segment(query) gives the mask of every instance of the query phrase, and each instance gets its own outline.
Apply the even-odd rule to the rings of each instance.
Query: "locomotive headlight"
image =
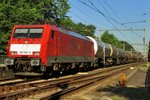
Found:
[[[38,59],[32,59],[31,62],[31,66],[39,66],[40,64],[40,60]]]
[[[40,52],[33,52],[33,55],[38,56],[40,55]]]
[[[11,55],[16,55],[17,53],[17,51],[11,51],[11,53],[10,51]]]
[[[14,59],[6,59],[5,62],[6,65],[14,65]]]

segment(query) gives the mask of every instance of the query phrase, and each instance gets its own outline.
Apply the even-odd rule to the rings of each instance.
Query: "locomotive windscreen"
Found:
[[[43,29],[44,28],[16,28],[14,34],[14,36],[12,37],[17,38],[41,38],[42,37]]]

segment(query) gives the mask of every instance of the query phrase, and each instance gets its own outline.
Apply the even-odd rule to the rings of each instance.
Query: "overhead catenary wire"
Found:
[[[117,30],[121,33],[122,33],[122,32],[118,30],[116,26],[108,19],[109,18],[105,16],[105,14],[100,11],[90,0],[88,0],[89,2],[93,7],[92,7],[88,5],[84,2],[80,0],[79,0],[80,2],[91,8],[95,7],[94,8],[94,10],[101,14],[103,16],[104,16],[105,19]],[[120,34],[129,42],[131,43],[129,44],[133,43],[129,40],[128,40],[124,34]],[[119,21],[118,23],[120,24]]]
[[[88,24],[92,24],[91,23],[84,19],[79,16],[73,12],[69,12],[71,13],[77,17],[82,21],[84,21],[88,23]]]
[[[87,4],[85,1],[81,1],[81,0],[79,0],[81,3],[87,6],[95,11],[101,14],[103,17],[105,17],[105,18],[109,23],[111,23],[111,25],[115,28],[116,28],[117,31],[117,27],[110,20],[108,17],[105,16],[105,14],[98,9],[96,9],[97,7],[94,7],[95,5],[93,4],[93,2],[91,2],[90,0],[88,0],[90,2],[91,5]],[[129,43],[132,44],[132,42],[124,34],[121,34],[123,36],[123,38],[125,38],[125,40],[127,40]],[[120,22],[118,24],[119,24],[123,26]],[[118,32],[123,33],[121,31]],[[91,6],[91,5],[93,5]]]
[[[97,0],[98,2],[106,12],[108,15],[112,17],[111,15],[101,2],[102,1]],[[111,10],[117,18],[117,19],[121,19],[113,12],[112,8],[107,4],[108,7],[111,8]],[[123,25],[124,27],[128,29],[127,27]],[[132,29],[131,32],[133,32]],[[106,5],[106,2],[105,3]]]
[[[107,0],[102,0],[107,7],[108,5],[108,7],[118,20],[121,21],[121,20],[112,8],[106,1]]]
[[[128,39],[127,38],[124,34],[120,34],[124,37],[125,37],[126,40],[130,42],[131,45],[131,41]],[[103,5],[103,9],[109,14],[109,13],[105,8]],[[121,31],[116,28],[118,27],[115,27],[117,31],[120,31],[118,32],[123,33]],[[93,5],[95,4],[92,4],[93,3],[89,0],[88,0],[89,2],[90,3],[91,3],[91,5],[95,6]],[[125,25],[121,25],[123,26],[127,29],[128,29]],[[133,30],[130,31],[133,33]],[[98,8],[95,7],[97,10]],[[140,37],[139,34],[138,36]],[[100,2],[99,1],[99,3],[100,3]],[[114,25],[113,24],[113,26],[114,26]],[[143,38],[143,37],[142,36],[142,38]]]
[[[80,0],[79,0],[81,3],[96,11],[96,12],[99,12],[103,16],[110,19],[111,20],[119,24],[122,24],[115,19],[105,14],[96,8],[94,7],[95,5],[90,0],[88,0],[89,2],[92,6],[91,6]],[[93,6],[93,7],[92,7]]]
[[[121,21],[121,20],[114,10],[113,11],[114,7],[113,9],[106,0],[102,0],[105,5],[109,8],[112,13],[112,15],[113,13],[115,17],[120,21]],[[127,26],[122,24],[123,27],[127,29],[129,29]],[[141,35],[137,34],[136,34],[138,37],[143,38]],[[128,19],[123,16],[127,21]],[[132,23],[131,25],[136,28]],[[131,30],[132,33],[135,33],[133,32],[135,31]],[[100,0],[98,0],[98,1],[99,1]]]
[[[80,12],[91,19],[92,20],[96,23],[99,24],[98,20],[95,19],[90,16],[81,9],[73,4],[70,4],[74,6],[72,7],[74,7]],[[102,23],[101,22],[102,25],[106,26],[108,25],[106,25]]]
[[[131,22],[121,23],[122,25],[127,24],[138,23],[142,23],[146,22],[146,20],[143,20],[139,21],[135,21]]]
[[[102,1],[98,0],[97,1],[102,7],[111,18],[112,16],[111,15],[104,6],[101,2]]]
[[[95,4],[93,4],[93,2],[91,0],[85,0],[83,1],[83,0],[79,0],[83,4],[89,7],[88,7],[101,14],[103,17],[105,17],[105,18],[113,27],[116,28],[116,30],[118,30],[117,27],[111,21],[116,22],[117,23],[118,22],[118,24],[127,28],[125,25],[122,25],[122,23],[119,22],[117,20],[115,21],[110,18],[110,16],[109,17],[106,17],[107,15],[100,11],[95,5]],[[125,39],[130,42],[130,44],[132,44],[131,41],[124,34],[120,34],[124,36]],[[119,31],[120,33],[123,33]],[[88,3],[86,1],[88,1]],[[90,3],[90,4],[89,4]],[[111,20],[111,21],[110,21]],[[116,21],[117,21],[117,22]],[[132,31],[132,30],[131,30]],[[140,36],[139,36],[140,37]],[[126,37],[126,38],[125,38]]]

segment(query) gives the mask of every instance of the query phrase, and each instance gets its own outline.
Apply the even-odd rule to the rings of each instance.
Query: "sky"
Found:
[[[102,30],[113,29],[117,31],[110,31],[110,33],[112,33],[120,40],[126,41],[132,45],[136,50],[137,51],[143,52],[143,38],[145,35],[146,33],[146,43],[148,46],[150,39],[150,0],[68,0],[71,7],[67,15],[68,16],[76,23],[82,22],[83,23],[87,25],[91,24],[97,27],[96,28],[95,36],[100,37],[101,34],[102,36],[103,31],[99,31]],[[143,29],[146,29],[146,31],[143,31]],[[122,31],[124,30],[128,30],[130,31]],[[132,29],[132,32],[131,30],[128,29]]]

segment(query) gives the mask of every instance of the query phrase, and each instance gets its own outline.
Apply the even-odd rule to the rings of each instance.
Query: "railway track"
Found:
[[[23,79],[19,79],[15,78],[13,79],[8,79],[7,81],[7,79],[3,81],[0,82],[0,87],[4,86],[8,85],[6,86],[16,84],[18,83],[25,82],[27,81]]]
[[[38,98],[38,100],[46,100],[53,99],[51,100],[56,99],[57,99],[61,97],[63,95],[70,95],[73,93],[71,92],[79,91],[86,87],[88,88],[90,86],[98,82],[98,81],[102,81],[113,76],[113,75],[117,75],[119,73],[128,69],[130,67],[126,67],[126,68],[119,69],[112,72],[109,72],[102,75],[98,75],[94,77],[92,76],[85,79],[81,79],[67,83],[69,84],[69,87],[53,94],[45,96],[45,97]]]
[[[19,99],[21,100],[26,98],[26,100],[34,99],[41,100],[57,98],[68,93],[72,91],[77,90],[90,85],[95,82],[103,80],[128,69],[129,69],[129,67],[137,65],[137,63],[133,63],[133,64],[122,65],[120,66],[109,68],[101,70],[90,72],[87,74],[79,75],[69,76],[56,79],[41,80],[37,80],[26,82],[17,83],[12,85],[4,85],[2,86],[6,88],[2,88],[1,86],[0,93],[0,99],[8,99],[6,100],[13,99]]]
[[[15,80],[17,78],[2,78],[4,79],[0,79],[0,83],[11,80]]]

